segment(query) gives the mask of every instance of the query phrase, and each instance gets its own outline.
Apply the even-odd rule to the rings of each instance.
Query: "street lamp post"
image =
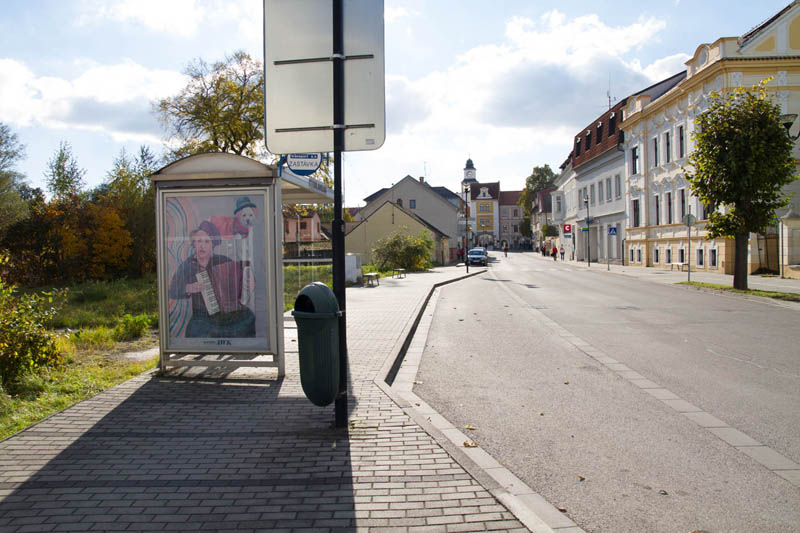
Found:
[[[591,219],[589,213],[589,199],[588,195],[584,195],[583,202],[586,208],[587,212],[586,220],[587,230],[586,246],[587,256],[587,267],[590,267],[590,227]]]
[[[466,185],[464,188],[464,197],[465,197],[463,209],[464,209],[465,226],[464,241],[464,258],[466,273],[469,273],[468,243],[469,230],[468,219],[469,221],[468,205],[468,201],[470,190],[470,186]]]

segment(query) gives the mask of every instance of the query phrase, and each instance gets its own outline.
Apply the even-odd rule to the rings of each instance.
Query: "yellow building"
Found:
[[[435,244],[430,260],[442,264],[448,264],[449,239],[445,234],[412,212],[387,200],[360,222],[349,224],[345,237],[345,253],[361,254],[362,264],[372,264],[372,248],[378,240],[391,236],[399,232],[412,236],[416,236],[422,232],[427,232]]]
[[[692,269],[733,274],[733,239],[706,239],[707,211],[693,194],[685,178],[685,168],[689,167],[688,156],[693,148],[694,119],[708,108],[711,92],[724,92],[740,86],[750,87],[767,78],[772,78],[768,85],[775,102],[780,105],[789,132],[796,135],[800,110],[800,1],[796,0],[766,22],[740,37],[725,37],[697,47],[693,57],[687,63],[686,79],[653,102],[648,95],[636,95],[628,99],[621,126],[625,133],[625,158],[627,181],[627,201],[626,262],[635,265],[669,268],[691,264]],[[763,235],[751,235],[749,259],[751,272],[763,268],[778,271],[780,238],[780,262],[786,267],[787,275],[793,275],[790,266],[800,264],[800,219],[786,216],[787,208],[776,213],[784,221]],[[686,214],[696,215],[697,221],[689,236],[683,219]],[[795,194],[791,207],[795,213],[800,213],[800,194]],[[800,192],[800,183],[796,181],[785,188],[786,193]],[[800,266],[793,274],[800,277]],[[794,158],[798,158],[797,143]]]

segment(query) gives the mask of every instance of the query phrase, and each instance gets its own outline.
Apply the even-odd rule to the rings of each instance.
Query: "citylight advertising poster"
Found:
[[[166,312],[165,331],[166,351],[200,353],[221,353],[232,352],[263,353],[270,352],[268,325],[271,311],[269,306],[266,214],[267,194],[264,189],[238,189],[225,191],[166,191],[162,197],[162,263],[166,302],[162,301],[161,309]]]

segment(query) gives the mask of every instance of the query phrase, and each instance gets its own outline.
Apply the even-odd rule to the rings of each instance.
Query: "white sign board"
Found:
[[[333,63],[331,59],[333,42],[332,0],[264,0],[266,139],[267,149],[274,154],[333,152]],[[382,0],[343,0],[345,115],[345,151],[373,150],[380,147],[385,139],[384,25]]]

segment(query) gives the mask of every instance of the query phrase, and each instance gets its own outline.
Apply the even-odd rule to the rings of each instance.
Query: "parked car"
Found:
[[[484,266],[488,265],[488,255],[485,248],[477,247],[479,248],[474,248],[468,251],[467,258],[468,264],[480,264]]]

